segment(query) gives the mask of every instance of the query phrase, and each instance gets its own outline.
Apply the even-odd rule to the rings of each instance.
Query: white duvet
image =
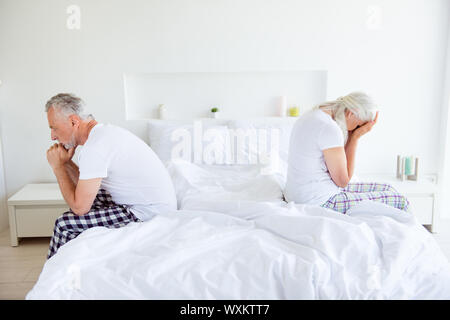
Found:
[[[383,204],[369,201],[362,202],[344,215],[316,206],[287,204],[281,200],[280,188],[273,176],[260,176],[256,170],[238,171],[240,178],[233,183],[229,178],[235,168],[200,167],[190,164],[177,163],[169,168],[177,187],[177,193],[181,210],[167,213],[142,223],[132,223],[121,229],[91,228],[60,248],[57,254],[47,261],[35,286],[27,295],[27,299],[450,299],[450,265],[430,233],[410,214]]]

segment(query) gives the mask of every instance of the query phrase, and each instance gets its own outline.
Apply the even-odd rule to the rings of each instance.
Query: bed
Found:
[[[203,129],[212,129],[217,139],[204,139],[214,143],[212,147],[203,146],[202,151],[214,150],[223,157],[211,157],[219,163],[196,163],[196,157],[189,148],[181,151],[179,157],[173,157],[174,144],[180,146],[180,140],[172,138],[195,132],[195,125],[154,121],[149,123],[150,144],[166,165],[175,185],[179,209],[160,215],[146,222],[132,223],[120,229],[91,228],[60,248],[57,254],[46,262],[36,284],[27,295],[26,299],[450,299],[450,264],[429,232],[418,222],[413,213],[405,212],[380,203],[364,201],[343,215],[322,207],[284,202],[282,194],[289,133],[293,120],[260,119],[256,121],[233,121],[229,123],[203,123]],[[267,139],[269,145],[272,139],[278,141],[276,166],[270,161],[254,163],[233,163],[226,161],[229,150],[228,131],[223,127],[256,130],[278,128],[278,133]],[[240,150],[246,160],[253,151],[249,143]]]

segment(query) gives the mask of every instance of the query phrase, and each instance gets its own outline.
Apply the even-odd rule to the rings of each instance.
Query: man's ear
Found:
[[[78,127],[80,123],[80,118],[76,115],[70,115],[69,118],[70,121],[72,126],[78,128]]]

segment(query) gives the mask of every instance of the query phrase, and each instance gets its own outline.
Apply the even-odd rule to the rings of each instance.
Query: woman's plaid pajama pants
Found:
[[[103,189],[100,189],[89,212],[81,216],[74,214],[72,210],[67,211],[55,221],[54,230],[50,244],[47,259],[53,256],[62,245],[75,238],[85,230],[93,227],[100,226],[111,228],[119,228],[124,226],[131,222],[139,222],[140,220],[134,216],[128,206],[124,205],[119,205],[113,202],[110,194]]]
[[[320,206],[332,209],[345,214],[350,207],[363,200],[371,200],[381,202],[402,210],[407,211],[409,206],[409,202],[407,198],[397,192],[393,187],[388,184],[376,183],[349,183],[346,187],[341,189],[341,192],[335,195],[323,204]]]

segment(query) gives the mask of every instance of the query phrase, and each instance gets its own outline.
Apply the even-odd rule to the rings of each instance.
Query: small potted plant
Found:
[[[213,107],[211,110],[212,117],[216,119],[219,118],[219,109],[217,107]]]

